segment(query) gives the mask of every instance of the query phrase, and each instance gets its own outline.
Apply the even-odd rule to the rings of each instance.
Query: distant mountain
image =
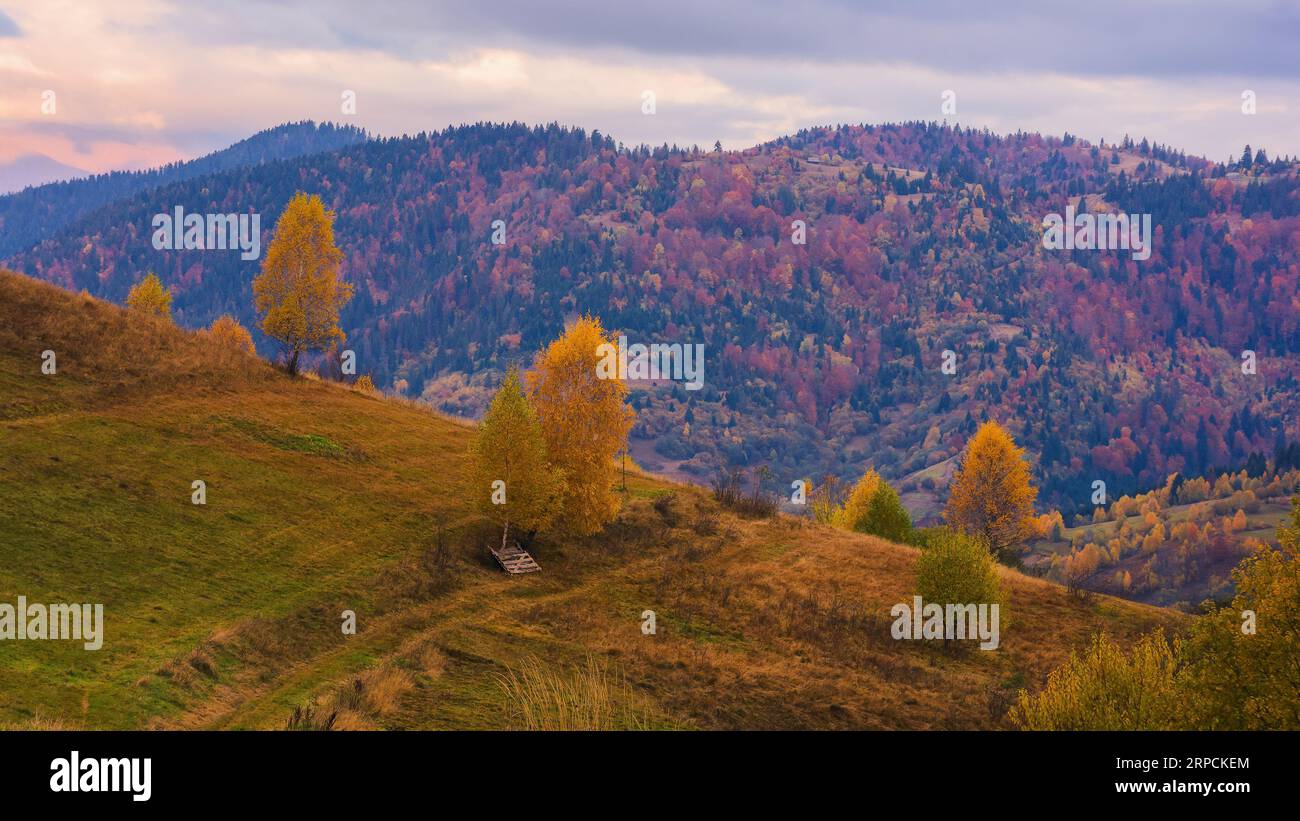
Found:
[[[7,163],[0,163],[0,194],[20,191],[25,188],[88,175],[84,170],[64,164],[45,155],[33,153],[22,155]]]
[[[28,248],[95,210],[125,197],[203,175],[331,150],[365,141],[369,135],[356,127],[302,122],[283,125],[260,132],[227,148],[191,161],[170,164],[157,169],[135,172],[112,172],[66,182],[51,183],[50,180],[84,176],[86,172],[63,165],[40,155],[29,155],[28,162],[13,172],[13,182],[7,181],[7,167],[0,167],[0,192],[20,191],[0,198],[0,258]],[[31,183],[40,186],[29,190],[18,191]]]
[[[634,341],[705,345],[704,388],[690,392],[679,382],[636,390],[633,456],[655,469],[704,482],[723,465],[768,465],[780,487],[829,472],[849,479],[871,464],[902,484],[907,500],[923,514],[926,494],[941,487],[967,437],[985,416],[1005,421],[1036,463],[1042,507],[1087,508],[1094,480],[1105,480],[1109,496],[1162,485],[1171,471],[1193,476],[1236,465],[1300,437],[1300,176],[1294,163],[1263,159],[1230,168],[1149,143],[1091,144],[1073,137],[991,133],[925,123],[812,129],[741,153],[621,146],[602,134],[557,126],[477,125],[409,137],[366,141],[327,153],[211,173],[131,196],[72,223],[41,244],[9,258],[10,268],[118,301],[147,269],[172,287],[177,321],[197,327],[228,311],[254,327],[250,284],[259,265],[221,251],[158,252],[149,244],[152,215],[179,206],[192,213],[255,211],[263,215],[264,249],[277,216],[296,189],[317,193],[337,212],[336,235],[357,295],[343,314],[348,346],[379,385],[465,414],[481,410],[501,370],[549,341],[575,313],[593,313]],[[1073,210],[1151,215],[1151,254],[1043,248],[1043,219]],[[505,223],[504,245],[490,242],[496,219]],[[1255,352],[1256,373],[1242,372],[1245,352]],[[805,225],[806,243],[795,242],[795,221]]]

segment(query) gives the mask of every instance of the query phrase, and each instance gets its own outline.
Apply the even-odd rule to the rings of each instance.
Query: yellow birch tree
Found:
[[[860,522],[864,524],[872,501],[881,482],[879,474],[873,469],[868,469],[850,491],[842,507],[834,518],[834,522],[837,526],[852,530],[856,530]]]
[[[346,337],[339,325],[339,312],[353,296],[352,286],[341,279],[340,270],[342,254],[335,244],[333,229],[334,212],[326,210],[319,196],[297,192],[276,223],[272,240],[263,261],[261,274],[253,282],[256,309],[263,314],[262,330],[285,347],[289,374],[296,374],[300,355],[308,350],[322,350]]]
[[[618,513],[619,499],[612,487],[616,476],[615,455],[626,445],[634,414],[623,402],[628,389],[620,373],[601,379],[596,366],[602,359],[602,351],[617,350],[617,341],[605,332],[598,318],[582,317],[573,323],[563,335],[538,354],[533,370],[527,374],[528,393],[540,421],[550,463],[561,471],[565,481],[559,521],[567,533],[586,536],[598,531]]]
[[[502,528],[502,549],[507,546],[511,527],[528,532],[544,530],[552,523],[557,512],[563,485],[559,472],[547,462],[546,446],[537,416],[524,394],[517,370],[512,368],[499,388],[478,428],[470,450],[470,468],[467,472],[470,500],[478,510]]]
[[[130,310],[152,315],[166,319],[170,319],[171,294],[162,284],[157,275],[149,271],[144,278],[130,289],[127,299],[127,305]]]
[[[1024,451],[1015,445],[1009,433],[998,423],[990,420],[981,426],[969,443],[958,470],[950,485],[950,496],[943,516],[950,527],[981,539],[997,559],[1004,560],[1012,557],[1017,547],[1036,533],[1033,506],[1038,491],[1031,484],[1030,466],[1024,458]]]

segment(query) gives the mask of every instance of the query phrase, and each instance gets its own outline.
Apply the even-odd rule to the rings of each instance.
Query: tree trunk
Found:
[[[288,372],[290,376],[296,376],[297,372],[299,356],[300,354],[299,350],[295,349],[291,353],[288,363]]]
[[[505,552],[507,545],[507,540],[509,528],[509,524],[508,519],[504,524],[503,528],[502,545],[502,551]]]

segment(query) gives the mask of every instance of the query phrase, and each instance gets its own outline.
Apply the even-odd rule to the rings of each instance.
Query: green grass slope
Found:
[[[1104,597],[1076,600],[1058,586],[1006,571],[1010,622],[996,653],[958,653],[889,638],[888,608],[911,595],[916,550],[786,517],[754,521],[732,517],[700,490],[633,473],[620,518],[595,538],[537,545],[541,574],[507,578],[488,560],[485,534],[460,503],[457,488],[470,428],[411,404],[366,395],[310,379],[290,379],[254,358],[214,350],[206,338],[0,270],[0,601],[93,602],[105,607],[105,640],[98,652],[64,641],[0,641],[0,726],[115,728],[281,728],[298,705],[337,715],[339,728],[496,728],[534,726],[504,682],[514,673],[532,697],[581,714],[546,726],[705,728],[969,728],[1005,726],[1005,707],[1018,686],[1039,687],[1046,674],[1100,627],[1126,642],[1156,626],[1179,627],[1184,616]],[[192,481],[207,483],[207,505],[191,505]],[[40,373],[44,350],[57,353],[57,374]],[[342,635],[343,611],[356,612],[358,633]],[[656,612],[656,634],[641,632],[644,610]]]

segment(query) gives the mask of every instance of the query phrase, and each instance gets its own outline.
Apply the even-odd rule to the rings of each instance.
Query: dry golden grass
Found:
[[[413,665],[426,677],[433,679],[441,675],[446,668],[448,661],[446,654],[435,644],[431,642],[422,642],[408,657]]]
[[[638,688],[653,693],[664,712],[692,726],[723,728],[953,728],[1006,727],[1005,712],[1018,687],[1032,688],[1102,625],[1130,641],[1153,626],[1182,624],[1179,614],[1107,599],[1086,603],[1070,598],[1061,587],[1006,570],[1000,571],[1009,600],[1001,650],[953,652],[922,642],[901,642],[891,639],[889,607],[911,597],[917,550],[784,517],[771,521],[746,521],[724,516],[725,530],[711,540],[679,528],[649,557],[627,562],[595,590],[587,587],[534,606],[516,617],[522,623],[539,625],[555,637],[619,659]],[[641,609],[656,610],[658,634],[646,637],[637,628]],[[705,508],[710,503],[700,492],[678,493]],[[626,518],[640,518],[633,505]]]
[[[78,396],[79,401],[117,400],[140,394],[179,387],[231,388],[240,384],[274,377],[274,369],[258,358],[214,343],[205,335],[182,330],[169,321],[131,312],[118,306],[81,295],[73,295],[0,268],[0,349],[28,360],[33,374],[40,373],[41,353],[47,349],[56,352],[59,373],[68,376],[89,394]],[[17,397],[0,395],[0,418],[14,415]]]
[[[607,663],[593,656],[588,656],[584,664],[567,669],[557,669],[535,657],[528,657],[499,677],[498,683],[507,698],[515,728],[536,731],[579,731],[645,729],[650,726],[644,708],[638,711],[638,697],[621,676],[611,672]]]
[[[0,723],[0,731],[73,731],[86,729],[85,727],[67,722],[61,719],[47,717],[38,712],[33,717],[16,722]]]
[[[381,725],[382,721],[399,713],[403,696],[414,687],[414,679],[408,671],[389,664],[384,665],[364,671],[336,690],[333,697],[326,706],[327,711],[337,712],[339,717],[337,729],[374,729]]]
[[[1001,650],[954,652],[923,642],[896,642],[889,635],[888,607],[910,598],[917,550],[794,519],[742,520],[717,510],[703,490],[677,488],[678,524],[666,532],[650,498],[631,498],[614,526],[588,542],[537,550],[546,570],[530,579],[506,579],[488,567],[475,567],[466,585],[373,629],[388,662],[406,661],[422,686],[406,690],[395,711],[343,711],[339,728],[479,726],[547,729],[608,727],[795,728],[1007,728],[1006,711],[1020,686],[1036,690],[1048,674],[1102,627],[1127,644],[1158,625],[1177,630],[1187,622],[1181,614],[1101,597],[1081,602],[1056,585],[1002,569],[1008,604]],[[280,711],[264,712],[306,682],[251,698],[230,712],[257,727],[281,721]],[[721,526],[714,536],[699,536],[692,525],[705,512],[716,516]],[[642,610],[656,610],[656,635],[641,633]],[[307,669],[326,670],[337,660],[326,656],[305,662]],[[432,652],[437,668],[414,660]],[[612,705],[640,704],[622,714]]]

